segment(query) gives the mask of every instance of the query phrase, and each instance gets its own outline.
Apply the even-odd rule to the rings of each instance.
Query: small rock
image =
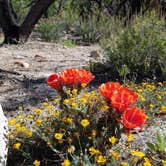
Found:
[[[35,57],[34,57],[37,62],[44,62],[49,61],[43,56],[39,55],[35,55]]]
[[[95,58],[101,58],[102,56],[102,55],[101,51],[97,50],[92,51],[90,53],[90,57]]]
[[[29,68],[29,63],[19,60],[20,61],[16,61],[13,63],[21,67],[28,68]]]

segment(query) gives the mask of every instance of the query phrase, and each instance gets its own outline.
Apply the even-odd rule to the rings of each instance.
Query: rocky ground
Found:
[[[2,47],[0,47],[0,103],[2,104],[4,111],[8,114],[16,110],[19,106],[24,105],[22,106],[37,104],[38,101],[43,99],[47,97],[51,94],[51,90],[45,83],[46,78],[52,73],[61,71],[69,67],[81,68],[87,66],[90,61],[97,60],[101,54],[101,49],[98,45],[84,46],[77,46],[70,48],[59,44],[42,42],[36,41],[32,41],[22,45],[5,45]]]

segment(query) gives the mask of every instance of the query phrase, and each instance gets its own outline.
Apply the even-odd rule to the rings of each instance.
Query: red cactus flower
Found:
[[[62,80],[60,75],[55,73],[54,73],[50,75],[47,80],[47,84],[54,89],[58,90],[62,88]]]
[[[62,79],[65,85],[70,85],[68,86],[75,85],[81,85],[83,83],[89,83],[94,77],[94,75],[92,73],[82,69],[77,69],[72,68],[64,70],[61,74]]]
[[[143,125],[145,125],[145,124],[147,117],[144,111],[144,110],[139,109],[135,107],[132,107],[127,109],[123,112],[122,117],[122,123],[126,129],[132,129],[137,128]]]
[[[77,79],[78,81],[78,69],[74,69],[71,68],[64,70],[61,74],[62,79],[65,85],[70,85],[77,84],[78,83]]]
[[[116,93],[114,92],[118,91],[118,89],[122,86],[117,82],[106,82],[108,83],[104,83],[100,85],[99,90],[99,91],[103,97],[107,100],[110,100],[113,93]]]
[[[110,99],[110,105],[115,108],[120,112],[122,112],[135,102],[138,98],[138,95],[129,89],[124,87],[122,87],[118,89],[119,90],[115,92],[115,90]]]
[[[79,71],[79,75],[78,80],[79,84],[86,83],[87,84],[94,79],[94,75],[90,72],[87,71],[83,69],[80,69]]]

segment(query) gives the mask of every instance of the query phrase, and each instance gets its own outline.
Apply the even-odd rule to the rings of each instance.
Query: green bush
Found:
[[[104,47],[109,58],[108,62],[110,71],[116,76],[126,76],[126,75],[130,78],[135,78],[136,80],[140,80],[145,78],[156,79],[156,78],[161,79],[166,79],[165,74],[166,50],[166,32],[164,29],[164,20],[160,20],[153,14],[145,17],[141,16],[137,17],[133,23],[127,27],[126,27],[119,33],[117,33],[115,40],[107,40],[108,44]]]
[[[94,43],[99,42],[99,41],[107,36],[108,36],[112,35],[110,34],[112,26],[112,20],[106,16],[104,15],[103,14],[99,20],[98,21],[97,15],[95,15],[89,19],[85,21],[83,21],[81,20],[79,25],[77,26],[76,31],[75,33],[80,37],[83,42],[90,43]]]
[[[40,33],[41,37],[41,39],[45,40],[46,41],[56,41],[60,39],[60,38],[64,36],[65,32],[65,31],[67,28],[67,24],[65,22],[53,20],[51,19],[46,20],[48,19],[44,19],[40,21],[36,29],[36,31]]]

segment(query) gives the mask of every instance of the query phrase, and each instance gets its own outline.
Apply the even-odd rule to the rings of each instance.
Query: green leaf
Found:
[[[149,142],[146,142],[146,144],[152,151],[156,151],[155,145]]]
[[[157,139],[160,144],[164,143],[163,142],[163,141],[160,134],[158,132],[157,134]]]

